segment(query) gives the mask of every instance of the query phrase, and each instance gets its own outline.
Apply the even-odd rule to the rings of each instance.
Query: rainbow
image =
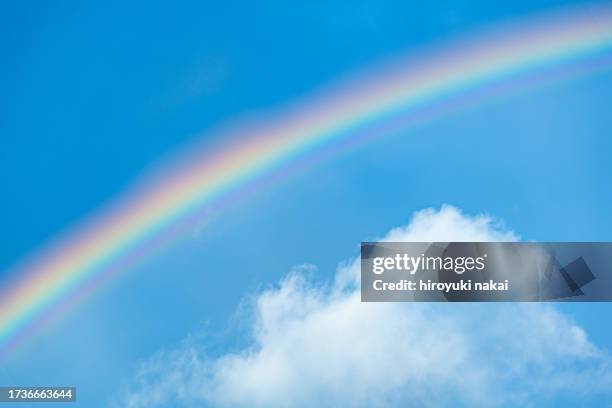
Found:
[[[424,114],[426,108],[438,106],[461,95],[512,80],[518,76],[610,56],[612,52],[612,7],[600,6],[540,16],[475,35],[388,64],[383,68],[346,80],[338,86],[259,122],[253,122],[221,131],[213,136],[219,143],[182,156],[142,183],[104,211],[70,232],[11,272],[0,291],[0,352],[7,353],[71,301],[90,296],[91,290],[101,287],[110,275],[119,275],[129,269],[129,260],[147,253],[147,248],[170,231],[178,231],[177,227],[212,203],[233,197],[265,176],[325,149],[346,143],[365,133],[380,135],[377,126],[402,118]]]

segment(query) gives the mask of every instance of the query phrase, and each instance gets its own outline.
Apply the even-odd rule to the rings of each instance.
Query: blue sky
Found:
[[[504,96],[421,127],[402,131],[311,167],[281,183],[265,189],[194,227],[181,241],[149,259],[44,332],[13,359],[0,367],[0,384],[37,385],[51,382],[79,387],[79,406],[105,407],[132,387],[139,368],[161,350],[175,349],[194,335],[211,356],[222,356],[250,344],[248,318],[239,312],[250,297],[283,278],[295,265],[316,264],[315,280],[332,280],[338,263],[358,255],[358,242],[383,236],[392,228],[408,224],[414,211],[450,203],[468,214],[488,213],[525,240],[552,241],[611,240],[611,117],[612,70],[590,74]],[[534,1],[464,2],[313,1],[302,4],[279,2],[112,2],[88,3],[62,1],[3,4],[0,13],[0,80],[3,90],[0,94],[0,176],[3,188],[0,217],[3,234],[0,267],[1,272],[125,190],[149,169],[208,130],[241,117],[279,108],[352,72],[489,25],[581,2]],[[612,349],[609,304],[555,305],[555,310],[575,321],[601,350]]]

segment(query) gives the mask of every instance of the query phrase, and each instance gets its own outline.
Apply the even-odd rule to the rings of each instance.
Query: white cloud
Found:
[[[357,288],[358,262],[352,262],[339,268],[334,283],[316,285],[299,270],[291,272],[279,285],[258,295],[254,303],[251,344],[243,350],[213,358],[206,357],[201,347],[191,345],[157,355],[142,368],[136,385],[121,405],[132,408],[161,406],[302,407],[344,407],[521,405],[551,403],[557,398],[586,397],[587,393],[603,392],[612,386],[608,356],[590,343],[584,330],[550,306],[543,304],[473,304],[361,303]],[[391,241],[498,241],[517,240],[517,236],[501,227],[485,216],[469,217],[453,207],[445,206],[438,211],[430,209],[416,213],[408,226],[391,230],[383,239]]]

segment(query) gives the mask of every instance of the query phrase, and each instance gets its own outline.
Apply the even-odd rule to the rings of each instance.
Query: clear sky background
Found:
[[[338,263],[358,255],[358,242],[383,236],[392,228],[408,224],[414,211],[450,203],[468,214],[489,214],[527,241],[612,241],[612,189],[610,181],[612,73],[611,69],[517,92],[447,116],[428,125],[402,131],[313,166],[279,184],[272,185],[196,226],[179,242],[146,261],[42,333],[10,361],[0,365],[0,385],[77,385],[80,407],[107,407],[130,390],[141,367],[161,350],[176,349],[188,338],[197,338],[212,359],[249,345],[249,319],[239,312],[249,298],[283,278],[296,265],[315,264],[314,280],[332,280]],[[83,219],[138,180],[147,170],[219,124],[279,108],[360,69],[497,23],[582,2],[539,1],[444,1],[440,2],[370,1],[249,2],[232,0],[224,2],[11,2],[0,5],[0,181],[2,185],[0,271],[4,271],[68,227]],[[607,304],[555,305],[555,309],[584,329],[592,343],[603,350],[612,350],[611,306]],[[610,395],[602,395],[589,403],[610,402]]]

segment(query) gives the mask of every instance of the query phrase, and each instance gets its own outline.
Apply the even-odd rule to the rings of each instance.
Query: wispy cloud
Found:
[[[315,282],[300,270],[293,271],[275,287],[260,293],[253,304],[252,338],[249,346],[237,352],[209,359],[201,347],[190,345],[157,354],[141,368],[137,380],[121,405],[131,408],[165,406],[306,407],[363,406],[367,407],[420,406],[536,405],[553,402],[557,398],[585,398],[612,388],[612,377],[609,373],[609,356],[589,341],[584,330],[551,306],[543,304],[465,304],[361,303],[358,289],[359,263],[354,260],[338,268],[334,282]],[[517,236],[485,216],[467,216],[449,205],[438,210],[428,209],[415,214],[410,224],[390,231],[383,240],[496,241],[518,240]]]

